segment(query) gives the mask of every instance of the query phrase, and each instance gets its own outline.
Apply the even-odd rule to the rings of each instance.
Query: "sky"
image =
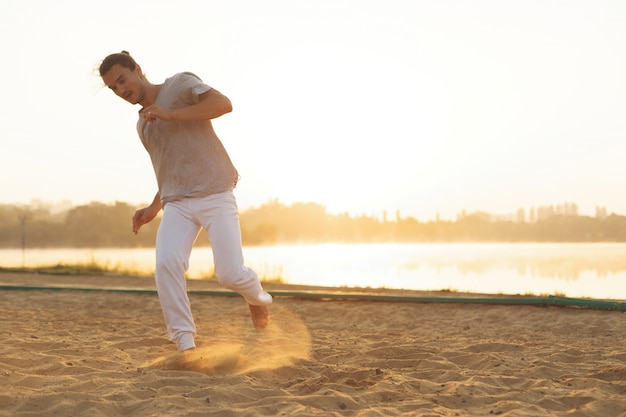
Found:
[[[138,205],[151,200],[157,190],[151,165],[135,131],[138,107],[130,105],[104,87],[96,69],[105,55],[127,49],[141,66],[150,81],[157,84],[179,71],[192,71],[232,100],[234,111],[215,120],[214,126],[242,177],[236,190],[240,211],[275,199],[285,204],[314,201],[333,213],[380,215],[385,211],[419,219],[454,218],[461,210],[504,214],[541,206],[575,203],[583,215],[594,215],[597,206],[626,215],[626,47],[626,3],[622,0],[431,0],[347,0],[117,1],[21,0],[0,3],[0,37],[5,58],[1,67],[0,140],[0,203],[29,203],[34,199],[50,202],[69,200],[76,204],[122,201]]]

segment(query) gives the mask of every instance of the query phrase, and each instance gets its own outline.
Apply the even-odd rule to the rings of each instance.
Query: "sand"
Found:
[[[251,324],[245,302],[241,298],[196,294],[190,296],[198,328],[198,349],[190,353],[177,353],[174,344],[167,340],[157,296],[151,292],[123,292],[60,290],[4,290],[0,290],[0,384],[0,416],[124,417],[169,416],[626,416],[626,317],[623,312],[549,306],[429,303],[276,297],[267,330],[259,332]],[[0,285],[154,289],[152,278],[136,277],[53,276],[0,273]],[[190,281],[190,289],[221,289],[215,282]],[[277,292],[295,288],[278,284],[266,284],[267,289]],[[418,292],[368,291],[387,294],[424,295]]]

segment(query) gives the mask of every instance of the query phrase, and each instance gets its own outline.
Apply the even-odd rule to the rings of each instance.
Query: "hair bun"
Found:
[[[120,52],[123,54],[128,55],[130,56],[129,52],[125,50],[124,50]]]

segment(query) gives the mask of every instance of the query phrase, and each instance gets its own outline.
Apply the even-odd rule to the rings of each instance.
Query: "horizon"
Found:
[[[394,221],[398,215],[403,219],[410,218],[425,221],[457,221],[461,217],[476,214],[485,214],[490,215],[492,219],[516,219],[519,215],[519,211],[523,209],[525,222],[531,222],[530,216],[541,217],[540,211],[547,210],[553,213],[592,217],[605,217],[609,215],[626,215],[602,206],[596,206],[593,213],[582,213],[576,202],[565,202],[553,204],[542,204],[538,206],[520,207],[508,212],[492,212],[482,209],[471,210],[463,209],[458,210],[453,218],[448,218],[438,215],[432,218],[421,218],[405,213],[398,209],[394,210],[369,213],[363,212],[352,213],[347,211],[339,212],[330,211],[327,207],[320,203],[313,201],[297,201],[286,203],[275,198],[266,201],[254,206],[240,207],[240,213],[257,209],[275,203],[288,207],[298,204],[313,204],[323,207],[326,214],[336,216],[346,214],[356,217],[363,216],[374,218],[380,220],[386,217],[387,221]],[[70,200],[50,201],[39,199],[32,199],[29,203],[15,202],[0,202],[0,206],[4,205],[34,209],[42,209],[49,210],[52,214],[56,214],[71,210],[76,207],[95,204],[113,205],[117,203],[127,204],[132,207],[140,208],[150,203],[146,202],[135,203],[121,200],[107,201],[92,200],[92,201],[76,203]]]
[[[135,204],[151,200],[157,190],[153,169],[134,128],[138,109],[114,96],[93,71],[107,54],[128,49],[153,83],[159,83],[177,72],[192,71],[231,99],[235,111],[214,120],[215,129],[242,177],[235,192],[242,211],[276,198],[284,204],[313,201],[333,213],[368,214],[396,213],[420,219],[454,218],[461,212],[515,213],[519,209],[574,201],[582,214],[593,215],[597,206],[616,213],[626,213],[624,192],[626,135],[626,51],[622,44],[626,36],[626,3],[618,0],[527,1],[523,2],[490,0],[421,2],[397,0],[388,3],[351,0],[296,3],[285,0],[226,2],[186,0],[173,10],[165,0],[126,2],[111,0],[104,9],[88,2],[27,0],[0,5],[0,36],[7,40],[6,55],[16,57],[16,64],[0,67],[0,76],[7,81],[0,109],[0,175],[3,179],[0,203],[26,203],[34,199],[87,203],[91,201],[124,201]],[[198,16],[211,16],[207,24],[189,25],[188,7]],[[171,27],[169,31],[155,31],[153,27]]]

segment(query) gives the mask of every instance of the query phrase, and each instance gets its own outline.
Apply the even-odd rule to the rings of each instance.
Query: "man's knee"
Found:
[[[187,271],[188,267],[188,262],[183,259],[179,256],[174,253],[170,252],[165,252],[157,255],[156,260],[155,266],[157,271],[161,271],[171,273],[178,273]]]

